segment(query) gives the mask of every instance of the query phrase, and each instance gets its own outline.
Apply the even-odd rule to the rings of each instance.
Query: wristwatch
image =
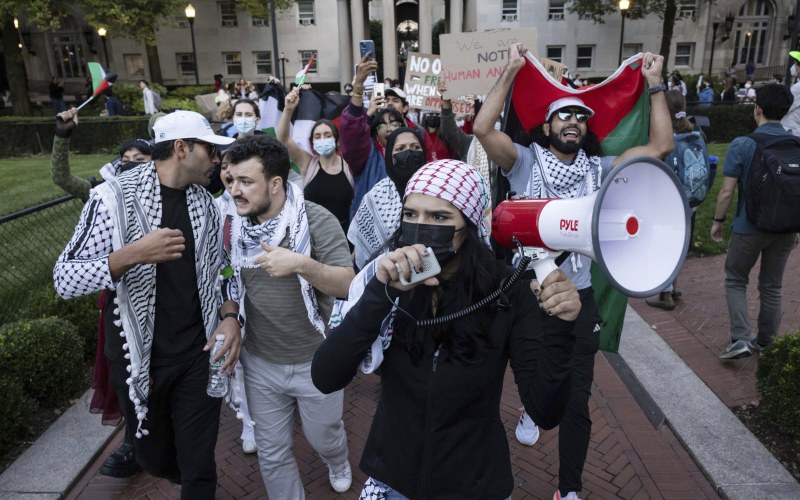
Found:
[[[647,91],[650,96],[659,92],[664,92],[668,89],[665,85],[661,84],[653,87],[649,87]]]
[[[235,312],[227,312],[222,318],[223,320],[229,317],[232,317],[236,319],[239,324],[240,328],[243,328],[245,324],[245,321],[244,317],[240,314]]]
[[[716,217],[712,215],[712,220],[715,222],[721,223],[725,222],[727,218],[724,214],[722,218],[716,218]]]

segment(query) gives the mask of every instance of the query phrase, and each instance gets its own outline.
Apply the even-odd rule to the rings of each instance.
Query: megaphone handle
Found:
[[[558,267],[555,263],[555,258],[549,257],[531,263],[529,267],[533,267],[535,273],[540,285],[546,278],[550,273],[558,269]]]

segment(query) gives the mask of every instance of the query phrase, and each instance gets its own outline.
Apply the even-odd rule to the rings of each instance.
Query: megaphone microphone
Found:
[[[597,262],[613,286],[625,294],[634,297],[648,297],[660,291],[675,279],[688,251],[690,227],[690,210],[684,193],[676,174],[661,161],[650,157],[636,157],[623,162],[608,174],[599,190],[586,197],[571,199],[512,199],[500,203],[494,211],[492,221],[492,236],[500,244],[509,248],[523,246],[526,255],[532,256],[532,266],[541,282],[556,267],[554,258],[563,251],[579,253]]]

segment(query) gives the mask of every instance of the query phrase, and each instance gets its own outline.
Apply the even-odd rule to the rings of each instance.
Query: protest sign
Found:
[[[489,92],[507,63],[509,47],[515,43],[522,42],[533,55],[537,57],[537,31],[533,28],[497,30],[448,34],[441,35],[440,40],[442,67],[441,75],[448,84],[448,95],[461,96],[472,94],[485,95]]]
[[[437,88],[441,72],[441,61],[438,55],[410,52],[408,55],[404,87],[409,108],[432,111],[437,111],[441,109],[441,97]]]
[[[543,58],[539,60],[540,62],[550,76],[559,83],[562,83],[562,78],[566,70],[566,66],[558,62],[548,59]]]

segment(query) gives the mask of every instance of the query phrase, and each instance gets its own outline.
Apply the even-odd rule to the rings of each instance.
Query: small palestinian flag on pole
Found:
[[[92,81],[93,94],[77,108],[78,111],[100,94],[113,85],[117,79],[117,75],[110,71],[106,71],[98,62],[89,62],[88,65]]]
[[[303,85],[306,79],[307,74],[316,57],[316,51],[312,56],[305,68],[301,69],[296,75],[295,82],[298,85]]]
[[[521,137],[527,137],[531,130],[544,122],[547,108],[552,101],[563,97],[574,96],[579,98],[596,113],[587,123],[589,128],[600,140],[604,155],[617,156],[630,148],[648,143],[650,107],[645,79],[641,73],[642,53],[628,59],[609,77],[599,84],[576,89],[554,80],[536,58],[526,53],[526,63],[516,76],[510,99],[506,102],[504,130],[514,141],[519,142]],[[600,333],[601,350],[617,353],[621,335],[628,297],[613,288],[597,266],[592,264],[592,285],[603,322]]]

